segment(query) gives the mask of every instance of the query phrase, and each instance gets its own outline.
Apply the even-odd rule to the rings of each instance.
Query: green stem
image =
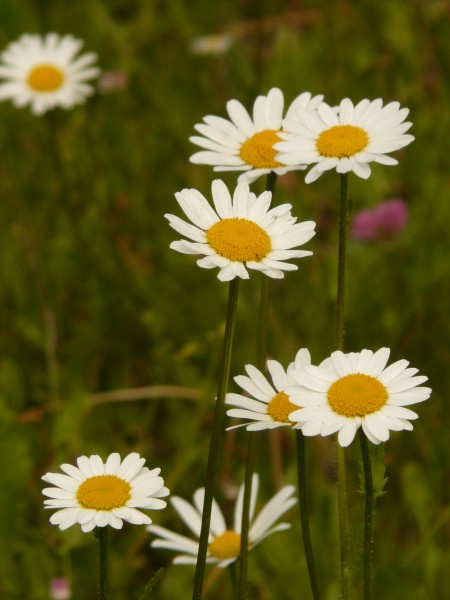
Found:
[[[335,323],[335,349],[344,351],[345,324],[345,287],[346,265],[346,253],[348,222],[348,179],[347,174],[341,174],[340,179],[339,237],[338,248],[338,266]],[[341,591],[342,600],[347,600],[349,596],[349,581],[350,577],[348,556],[349,534],[346,474],[345,453],[343,448],[337,443],[338,506],[339,519],[340,559]]]
[[[205,493],[198,553],[193,592],[193,600],[201,600],[205,569],[211,518],[212,507],[219,461],[221,441],[222,441],[225,410],[225,400],[230,372],[231,354],[234,334],[239,284],[239,280],[236,276],[229,284],[228,302],[219,377],[217,397],[215,405],[214,420],[211,436],[206,475]]]
[[[373,540],[372,536],[373,522],[374,494],[371,459],[368,440],[360,427],[359,432],[364,478],[365,504],[364,531],[363,554],[363,596],[364,600],[373,600],[372,579],[372,560]]]
[[[103,527],[98,527],[96,532],[99,544],[99,600],[108,600],[108,526]]]
[[[305,447],[305,438],[301,431],[296,430],[297,467],[298,481],[299,504],[303,543],[313,599],[320,600],[320,595],[311,540],[309,521],[309,516],[307,495],[306,474]]]

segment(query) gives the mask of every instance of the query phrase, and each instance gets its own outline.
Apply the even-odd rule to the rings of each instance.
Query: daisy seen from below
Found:
[[[219,267],[218,279],[222,281],[228,281],[237,277],[249,279],[248,269],[258,270],[273,278],[284,278],[284,271],[297,270],[298,266],[285,261],[294,258],[299,258],[311,255],[310,251],[294,249],[310,240],[314,235],[315,222],[311,221],[297,223],[291,212],[291,205],[286,204],[270,209],[272,194],[267,191],[258,196],[250,192],[248,184],[242,183],[237,185],[232,198],[225,184],[220,180],[214,180],[212,186],[213,208],[202,194],[195,189],[185,189],[175,194],[177,200],[183,210],[192,223],[188,223],[173,214],[165,214],[172,228],[193,241],[183,240],[172,242],[170,247],[178,252],[204,256],[196,262],[200,267],[210,269]]]
[[[239,100],[232,99],[226,104],[229,119],[211,115],[205,116],[202,123],[196,124],[195,128],[202,136],[191,136],[190,141],[204,149],[192,155],[189,160],[194,163],[212,165],[215,171],[242,171],[238,181],[250,183],[266,173],[274,172],[278,175],[284,175],[287,171],[302,169],[305,165],[286,165],[275,159],[276,152],[273,145],[281,139],[279,135],[282,125],[284,105],[284,97],[280,88],[272,88],[266,96],[261,95],[256,98],[251,117]],[[285,115],[288,120],[293,117],[297,109],[313,111],[323,99],[322,95],[313,96],[308,92],[303,92],[292,102]]]
[[[27,34],[22,35],[17,41],[10,43],[0,56],[0,78],[4,80],[0,85],[0,100],[11,100],[16,107],[31,105],[32,112],[38,116],[57,107],[68,109],[84,102],[87,97],[93,94],[93,87],[86,82],[98,76],[101,70],[93,65],[97,57],[92,52],[77,56],[83,42],[70,35],[59,36],[55,33],[49,33],[44,36]]]
[[[242,484],[237,497],[234,512],[233,529],[228,528],[223,515],[217,503],[213,500],[208,550],[206,561],[210,563],[214,563],[223,568],[234,562],[238,559],[240,551],[240,538],[243,506],[244,486]],[[274,526],[275,521],[298,501],[291,496],[295,490],[294,486],[285,486],[265,505],[256,518],[254,516],[259,480],[258,474],[254,474],[252,480],[252,493],[250,511],[249,548],[253,548],[266,537],[277,531],[281,531],[290,528],[290,523],[280,523]],[[152,525],[146,529],[151,533],[159,537],[150,543],[152,547],[168,549],[182,553],[174,558],[174,564],[196,564],[199,542],[171,531],[163,527]],[[194,493],[192,505],[180,497],[172,496],[170,502],[181,518],[197,539],[200,535],[204,497],[204,488],[200,488]]]
[[[322,101],[315,111],[296,110],[296,119],[284,119],[283,124],[283,131],[279,136],[284,140],[274,145],[278,152],[276,159],[288,165],[303,164],[314,164],[305,177],[305,183],[312,183],[324,172],[335,168],[338,173],[346,173],[352,171],[361,178],[366,179],[371,175],[370,162],[377,162],[386,165],[395,165],[399,162],[387,154],[405,146],[414,141],[414,136],[405,133],[411,128],[412,122],[404,122],[410,109],[401,108],[398,102],[391,102],[383,106],[383,100],[377,99],[372,101],[365,99],[354,105],[350,99],[346,98],[341,101],[337,110]]]
[[[296,384],[291,375],[291,370],[300,370],[311,363],[309,351],[303,347],[298,352],[294,361],[285,370],[281,364],[274,360],[267,360],[267,367],[273,383],[272,385],[264,374],[252,365],[246,365],[247,376],[239,375],[234,378],[236,383],[252,397],[250,398],[240,394],[228,393],[226,397],[226,404],[238,407],[227,411],[227,416],[247,420],[247,422],[227,428],[229,430],[238,427],[246,427],[247,431],[256,431],[264,429],[272,429],[277,427],[293,425],[289,417],[290,412],[298,410],[298,406],[291,403],[289,395],[285,390]]]
[[[144,466],[145,460],[137,453],[131,453],[121,460],[119,453],[111,453],[105,462],[97,455],[77,457],[77,465],[63,464],[60,468],[65,473],[47,473],[41,479],[57,487],[45,488],[42,493],[49,498],[44,501],[45,508],[58,509],[50,518],[50,522],[63,530],[79,523],[83,532],[88,532],[97,527],[104,527],[108,525],[116,529],[121,529],[124,520],[137,525],[152,523],[151,519],[138,509],[158,510],[165,508],[167,503],[161,499],[169,494],[169,490],[165,487],[163,478],[159,476],[160,468],[150,470]]]
[[[307,436],[321,435],[325,436],[338,432],[338,441],[341,446],[348,446],[353,440],[357,431],[361,427],[369,440],[375,444],[387,441],[391,431],[412,430],[413,426],[410,421],[419,418],[416,413],[405,407],[428,399],[431,393],[431,388],[420,386],[427,380],[427,376],[417,376],[418,369],[408,367],[409,361],[400,360],[386,367],[390,352],[389,348],[382,348],[375,352],[365,349],[360,352],[345,353],[336,351],[318,366],[308,365],[302,369],[291,373],[298,386],[290,388],[291,402],[303,408],[290,414],[289,418],[297,423],[294,427],[302,428],[302,433]]]

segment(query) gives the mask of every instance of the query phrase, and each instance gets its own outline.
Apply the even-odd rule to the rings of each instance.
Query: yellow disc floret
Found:
[[[272,398],[268,405],[268,414],[276,421],[286,423],[290,423],[289,414],[296,410],[297,410],[301,407],[295,405],[291,403],[287,394],[283,392],[279,392]]]
[[[316,142],[316,148],[321,155],[327,157],[339,158],[350,157],[361,151],[367,146],[369,139],[366,131],[359,127],[351,125],[337,125],[323,131],[319,136]]]
[[[243,218],[228,218],[219,221],[212,225],[206,233],[208,244],[220,255],[234,262],[261,261],[271,250],[271,240],[267,232],[254,222]]]
[[[33,68],[28,75],[27,80],[28,86],[35,91],[44,93],[49,92],[53,92],[59,89],[63,85],[65,78],[64,73],[56,66],[49,64],[41,64]]]
[[[277,152],[273,147],[275,143],[281,141],[277,131],[268,129],[256,133],[242,144],[239,154],[241,159],[247,164],[255,168],[266,168],[271,169],[284,166],[283,164],[276,161],[275,158]]]
[[[334,382],[330,387],[327,394],[328,402],[333,411],[338,414],[350,418],[359,417],[363,417],[378,411],[385,405],[388,399],[388,393],[384,385],[377,379],[371,376],[364,374],[357,373],[345,376]]]
[[[77,500],[83,508],[92,509],[102,511],[107,511],[124,506],[130,498],[131,487],[128,482],[114,475],[101,475],[86,479],[79,487],[77,493]]]
[[[208,549],[210,555],[223,560],[238,557],[240,552],[241,535],[231,530],[227,530],[222,534],[218,536],[209,544]]]

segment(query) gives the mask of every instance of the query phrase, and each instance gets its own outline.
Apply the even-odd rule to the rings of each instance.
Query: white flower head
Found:
[[[232,429],[245,426],[248,431],[255,431],[293,425],[288,415],[299,408],[290,402],[290,395],[286,393],[286,389],[296,384],[291,375],[292,370],[300,370],[311,363],[309,351],[303,348],[298,351],[295,361],[288,366],[286,371],[279,362],[272,360],[267,360],[267,367],[272,380],[272,385],[260,370],[251,365],[246,365],[247,376],[241,375],[234,377],[236,383],[252,397],[250,398],[241,394],[227,393],[225,403],[239,408],[227,410],[228,417],[246,419],[247,422],[227,428]]]
[[[165,215],[173,229],[190,239],[171,242],[170,247],[178,252],[204,256],[196,262],[200,267],[210,269],[219,267],[218,279],[222,281],[228,281],[237,277],[249,279],[248,269],[258,270],[273,278],[284,278],[284,271],[297,270],[297,266],[286,261],[290,259],[308,256],[313,252],[294,249],[310,240],[314,235],[315,222],[311,221],[296,223],[296,218],[291,215],[291,205],[286,204],[270,209],[272,194],[267,191],[258,196],[250,192],[248,184],[242,183],[237,185],[232,199],[224,182],[216,179],[212,184],[213,208],[202,194],[195,189],[185,189],[175,194],[177,200],[183,210],[192,223],[188,223],[171,213]]]
[[[139,525],[152,523],[151,519],[137,508],[156,510],[165,508],[167,503],[161,499],[169,494],[169,490],[165,487],[163,478],[159,476],[160,468],[150,470],[144,466],[145,460],[137,453],[131,453],[122,461],[118,453],[111,453],[105,463],[98,455],[82,456],[77,459],[77,467],[69,464],[63,464],[60,468],[66,474],[48,473],[41,478],[57,487],[45,488],[42,493],[49,498],[44,501],[45,508],[58,509],[50,518],[50,522],[63,530],[78,523],[84,533],[98,527],[110,526],[116,529],[121,529],[124,521]]]
[[[286,165],[275,159],[274,144],[281,139],[280,134],[282,127],[284,104],[284,97],[281,89],[273,88],[265,95],[258,96],[254,102],[252,117],[238,100],[230,100],[227,104],[228,119],[211,115],[205,116],[202,123],[194,126],[201,136],[191,136],[190,141],[205,149],[189,157],[192,163],[212,165],[215,171],[242,171],[238,181],[250,183],[265,174],[272,172],[282,176],[289,171],[305,168],[305,165]],[[320,95],[312,97],[309,92],[303,92],[292,102],[286,113],[286,118],[290,119],[298,108],[308,112],[314,110],[324,97]]]
[[[313,168],[306,174],[305,183],[314,182],[323,172],[335,168],[338,173],[346,173],[352,171],[361,178],[366,179],[371,175],[370,162],[376,162],[386,165],[395,165],[399,162],[387,154],[405,146],[414,140],[413,136],[406,133],[413,123],[404,121],[410,111],[406,108],[400,109],[400,102],[390,102],[384,106],[381,99],[372,100],[364,99],[354,106],[350,99],[346,98],[341,101],[337,110],[323,102],[319,104],[316,111],[297,110],[295,119],[284,119],[283,124],[283,131],[279,136],[285,140],[274,145],[278,152],[276,159],[288,165],[303,164],[314,164]]]
[[[223,568],[236,561],[240,553],[242,515],[243,507],[244,485],[241,485],[234,509],[233,529],[228,528],[223,515],[215,500],[213,500],[207,559],[207,563],[214,563]],[[291,496],[295,490],[294,486],[285,486],[265,505],[256,518],[254,516],[259,480],[258,475],[254,474],[252,480],[252,486],[250,508],[249,548],[253,548],[272,533],[290,528],[290,524],[283,523],[273,526],[276,520],[298,501]],[[199,544],[197,541],[171,531],[163,527],[152,525],[147,528],[149,532],[159,537],[151,543],[151,547],[168,549],[182,553],[174,558],[174,564],[196,564]],[[200,488],[194,493],[192,505],[180,497],[172,496],[170,502],[183,521],[196,537],[200,537],[204,497],[204,488]]]
[[[432,389],[420,385],[427,380],[427,376],[417,376],[418,369],[408,368],[409,362],[405,360],[400,360],[386,367],[390,352],[389,348],[382,348],[375,352],[366,349],[356,353],[333,352],[330,357],[317,366],[310,365],[291,373],[297,385],[289,389],[292,403],[302,407],[288,416],[292,421],[297,422],[304,435],[309,436],[320,435],[325,436],[338,432],[338,440],[341,446],[348,446],[353,440],[357,431],[361,427],[369,440],[375,444],[387,441],[390,435],[390,431],[413,430],[410,421],[418,418],[418,414],[405,407],[428,399]]]
[[[36,115],[40,115],[59,106],[66,109],[82,103],[93,93],[93,88],[85,82],[94,79],[101,71],[92,65],[96,60],[96,55],[90,52],[76,57],[83,43],[70,35],[59,36],[55,33],[49,33],[44,36],[24,34],[17,41],[10,43],[0,56],[2,61],[0,65],[0,78],[5,80],[0,86],[0,100],[11,100],[16,107],[31,105],[32,112]]]

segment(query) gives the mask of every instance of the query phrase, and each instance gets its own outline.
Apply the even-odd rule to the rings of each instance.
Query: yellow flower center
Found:
[[[101,475],[89,478],[82,483],[78,489],[77,494],[77,500],[83,508],[107,511],[124,506],[130,498],[130,493],[131,487],[128,482],[114,475]]]
[[[214,539],[209,545],[208,548],[209,553],[216,558],[223,559],[237,558],[240,553],[240,548],[241,538],[240,534],[230,530],[227,531]]]
[[[32,89],[37,92],[52,92],[58,90],[63,84],[65,79],[65,75],[59,68],[49,64],[41,64],[33,68],[28,75],[27,82]]]
[[[254,222],[243,218],[228,218],[219,221],[212,225],[206,233],[208,244],[220,255],[234,262],[261,261],[271,250],[271,240],[267,232]]]
[[[275,143],[281,141],[276,130],[264,130],[256,133],[242,144],[239,154],[241,159],[247,164],[255,168],[269,168],[271,169],[284,166],[282,163],[275,161],[275,156],[277,152],[273,147]]]
[[[295,405],[291,403],[287,394],[283,392],[279,392],[272,398],[268,406],[268,414],[276,421],[286,423],[290,423],[289,414],[294,411],[299,409],[300,407]]]
[[[338,125],[323,131],[319,136],[316,142],[316,148],[321,155],[327,157],[340,158],[352,156],[361,151],[367,146],[369,139],[367,134],[362,128],[351,125]]]
[[[385,405],[388,399],[388,393],[384,385],[374,377],[358,373],[348,375],[341,378],[334,382],[330,387],[327,394],[328,402],[333,411],[340,415],[350,418],[361,417],[371,414],[377,411]]]

